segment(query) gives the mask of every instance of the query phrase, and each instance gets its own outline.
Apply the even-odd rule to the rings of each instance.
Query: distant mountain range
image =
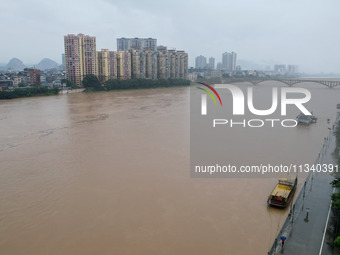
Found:
[[[45,58],[41,60],[38,64],[34,65],[25,66],[25,65],[20,59],[16,58],[12,58],[8,63],[6,66],[2,66],[0,69],[4,70],[13,71],[21,71],[26,67],[33,67],[40,70],[45,70],[57,68],[59,65],[58,63],[48,58]]]

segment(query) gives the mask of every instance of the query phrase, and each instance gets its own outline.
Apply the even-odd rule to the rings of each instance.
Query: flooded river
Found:
[[[188,87],[141,90],[75,94],[45,97],[26,98],[0,102],[0,255],[91,254],[187,255],[212,254],[266,254],[285,219],[288,211],[267,207],[266,199],[278,180],[271,178],[230,178],[210,179],[190,178],[189,104],[190,92]],[[255,152],[246,154],[247,161],[280,155],[287,161],[298,159],[305,162],[313,163],[328,132],[327,117],[332,124],[336,114],[336,104],[340,102],[340,88],[331,89],[314,83],[304,83],[303,87],[309,88],[312,94],[314,112],[318,118],[318,122],[308,127],[295,127],[288,136],[273,128],[269,133],[260,133],[256,136],[248,135],[246,144],[242,145]],[[236,151],[240,144],[231,139],[236,150],[233,160],[240,162],[245,161],[245,155]],[[258,141],[261,141],[261,150],[255,151]],[[265,139],[269,136],[278,140]]]

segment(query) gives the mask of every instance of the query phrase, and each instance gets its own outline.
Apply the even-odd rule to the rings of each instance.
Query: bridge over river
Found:
[[[254,85],[267,81],[277,81],[285,84],[289,86],[292,86],[296,84],[308,82],[309,83],[317,83],[321,84],[330,88],[333,88],[337,86],[340,86],[340,81],[334,81],[319,79],[300,79],[290,78],[292,79],[286,78],[226,78],[221,80],[224,83],[234,83],[249,82],[253,84]]]

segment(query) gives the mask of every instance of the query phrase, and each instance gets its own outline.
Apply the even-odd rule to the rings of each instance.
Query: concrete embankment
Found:
[[[79,88],[77,89],[64,89],[60,90],[59,94],[65,94],[78,93],[82,92],[86,89],[84,88]]]
[[[268,254],[275,254],[284,253],[294,255],[306,254],[313,255],[329,254],[329,249],[325,243],[325,232],[329,219],[330,205],[331,201],[330,196],[334,191],[330,184],[333,179],[330,171],[325,172],[321,171],[310,172],[304,183],[303,187],[294,203],[291,207],[290,212],[281,230],[278,234]],[[335,137],[331,129],[327,138],[326,138],[319,155],[314,166],[326,164],[336,164],[336,158],[334,154],[335,148]],[[286,238],[283,248],[281,239]],[[338,116],[335,123],[338,123],[339,115]]]

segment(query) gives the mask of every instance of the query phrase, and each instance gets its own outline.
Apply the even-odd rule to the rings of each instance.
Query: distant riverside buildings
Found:
[[[48,86],[52,87],[55,80],[59,80],[65,79],[64,71],[54,69],[48,70],[42,70],[32,67],[28,68],[24,68],[22,71],[16,72],[12,72],[0,73],[0,81],[5,81],[0,84],[3,90],[10,90],[21,87],[29,87]]]
[[[152,79],[187,78],[188,68],[188,54],[183,51],[169,50],[164,46],[157,46],[157,39],[149,38],[121,38],[117,39],[117,51],[110,51],[106,48],[96,52],[96,37],[79,34],[77,35],[68,35],[64,37],[65,51],[65,60],[66,78],[80,86],[84,76],[88,74],[93,74],[97,76],[102,83],[110,79],[122,79],[141,78]]]
[[[222,54],[222,63],[218,62],[215,66],[215,57],[210,57],[207,63],[207,57],[200,55],[195,58],[195,69],[193,68],[190,69],[190,80],[194,81],[199,78],[217,78],[234,76],[236,73],[236,53],[234,52],[230,53],[226,52]],[[194,76],[193,73],[197,73]]]
[[[156,51],[157,49],[157,39],[151,38],[139,38],[135,37],[137,38],[118,38],[117,41],[117,51],[125,51],[134,49],[137,50],[149,50]]]
[[[203,69],[207,68],[207,58],[201,55],[199,56],[197,56],[195,60],[195,68],[198,69]]]
[[[298,73],[298,66],[296,65],[288,65],[276,64],[278,65],[274,65],[274,71],[276,74],[283,75],[293,75]]]
[[[278,73],[279,74],[286,74],[286,65],[274,65],[274,72]]]
[[[290,74],[297,74],[298,72],[298,65],[288,65],[287,69],[287,73]]]
[[[226,52],[222,54],[222,69],[229,71],[235,71],[236,69],[236,62],[237,54],[235,52],[231,52],[231,53]]]
[[[234,51],[230,53],[226,52],[222,54],[222,62],[217,63],[216,67],[215,64],[215,59],[214,57],[210,57],[207,63],[207,59],[206,57],[201,55],[196,57],[195,60],[195,68],[198,69],[209,69],[213,70],[216,69],[225,71],[230,72],[234,72],[236,69],[236,65],[237,55]]]
[[[209,69],[215,69],[215,58],[211,57],[209,59],[209,65],[208,63]]]

